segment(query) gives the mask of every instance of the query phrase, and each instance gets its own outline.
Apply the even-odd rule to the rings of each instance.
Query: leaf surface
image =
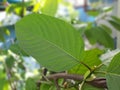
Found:
[[[107,80],[108,89],[111,90],[120,90],[120,69],[119,71],[120,65],[120,53],[119,53],[116,55],[115,56],[112,60],[107,70],[106,78]]]
[[[20,21],[16,24],[16,33],[19,44],[22,49],[30,55],[34,57],[41,65],[53,71],[62,71],[67,70],[71,68],[79,63],[79,60],[81,60],[84,47],[84,45],[82,39],[77,31],[70,25],[63,21],[53,17],[41,14],[32,14],[25,17]]]

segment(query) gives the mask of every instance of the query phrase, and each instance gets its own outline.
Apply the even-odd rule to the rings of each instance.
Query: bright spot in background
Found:
[[[4,18],[5,20],[6,12],[0,12],[0,23]]]

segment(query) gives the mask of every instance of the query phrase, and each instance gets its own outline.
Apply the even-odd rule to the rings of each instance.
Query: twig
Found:
[[[50,80],[53,80],[62,78],[65,79],[70,79],[81,82],[83,81],[83,76],[81,75],[72,74],[60,73],[56,73],[58,74],[54,74],[46,77]],[[104,78],[95,78],[95,79],[91,81],[87,81],[85,82],[95,87],[100,88],[107,88],[106,79]],[[40,83],[40,81],[37,82]]]

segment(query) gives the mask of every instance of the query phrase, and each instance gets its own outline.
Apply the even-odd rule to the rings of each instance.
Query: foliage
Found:
[[[84,53],[82,47],[83,49],[83,42],[81,42],[80,36],[73,27],[58,19],[48,16],[41,14],[32,14],[25,17],[20,21],[16,24],[16,31],[17,37],[20,47],[24,49],[28,54],[33,56],[42,66],[47,68],[48,70],[57,71],[62,71],[69,70],[75,66],[73,65],[80,64],[78,67],[79,68],[76,68],[72,71],[69,73],[76,73],[75,70],[75,69],[80,71],[78,72],[86,75],[85,81],[84,78],[81,84],[88,80],[92,81],[95,78],[91,79],[90,79],[99,67],[100,68],[101,68],[102,62],[97,59],[100,53],[101,55],[102,53],[101,51],[97,53],[99,54],[96,53],[97,50],[92,50],[88,52]],[[104,73],[108,78],[109,72],[105,71],[104,72],[106,73]],[[85,68],[86,68],[88,69],[85,74],[85,71],[86,70],[81,70]],[[48,22],[54,22],[49,26]],[[34,24],[34,28],[33,27],[30,27],[33,23]],[[31,21],[33,22],[30,22],[32,17],[32,19],[35,19]],[[40,21],[37,21],[39,17]],[[28,25],[27,22],[30,25],[29,27],[27,25]],[[44,42],[47,41],[44,45],[43,41]],[[95,54],[97,55],[96,58],[95,59]],[[69,55],[70,55],[69,59],[67,59]],[[108,80],[108,86],[110,82]],[[30,41],[34,41],[35,42],[30,42]],[[76,43],[76,42],[80,42],[81,43]],[[25,22],[27,24],[25,26]],[[78,53],[77,55],[77,51],[78,49]],[[56,25],[57,27],[57,28],[55,27]],[[54,37],[58,36],[57,37],[57,38]],[[38,37],[39,39],[39,40],[37,39]],[[82,85],[83,87],[85,86],[83,85]],[[78,87],[81,88],[81,86]],[[39,24],[40,26],[37,25]],[[47,30],[46,28],[47,25]],[[65,34],[60,34],[63,33]],[[30,37],[33,36],[35,37]],[[48,45],[50,46],[45,46]],[[52,47],[52,52],[51,50]],[[67,53],[67,58],[66,56]],[[79,57],[82,56],[84,57]],[[114,57],[113,60],[115,59]],[[99,64],[96,63],[98,63],[99,61]],[[111,66],[111,63],[110,66],[108,68]],[[81,66],[83,65],[84,67]],[[47,19],[47,23],[46,21]],[[29,31],[30,29],[30,33]],[[101,35],[103,35],[102,33]],[[72,44],[72,48],[71,46]],[[61,51],[62,49],[62,53]],[[64,49],[64,53],[63,51]],[[74,51],[75,49],[75,53]],[[71,56],[71,60],[70,58]],[[91,56],[91,60],[90,58]],[[94,62],[95,60],[95,64]],[[82,72],[84,71],[84,73]],[[89,74],[88,72],[89,70]],[[67,88],[69,88],[68,86]],[[112,88],[111,90],[113,90]],[[36,30],[38,31],[35,31]],[[107,35],[107,32],[106,33]],[[65,39],[62,39],[63,38]],[[77,40],[79,41],[76,41]],[[80,53],[81,52],[83,53]],[[84,60],[81,60],[82,59]],[[69,61],[70,60],[72,61]],[[78,60],[80,61],[77,61]],[[96,64],[96,67],[95,65]],[[80,82],[79,83],[80,85]]]
[[[65,20],[61,20],[59,16],[55,17],[58,9],[58,5],[61,0],[56,0],[54,3],[53,0],[45,1],[35,2],[34,0],[29,2],[23,2],[11,4],[7,7],[6,12],[10,14],[14,13],[22,18],[15,24],[15,30],[17,38],[14,39],[11,46],[7,50],[0,48],[0,90],[106,90],[104,89],[113,90],[120,90],[120,73],[119,69],[120,65],[119,61],[120,55],[120,50],[114,50],[114,40],[112,36],[111,37],[112,32],[111,28],[105,25],[101,24],[97,25],[97,20],[93,22],[88,22],[85,27],[76,28],[72,27],[76,24],[80,24],[83,22],[78,21],[70,15],[70,22],[67,23]],[[93,45],[97,43],[104,46],[103,50],[99,48],[94,48],[89,50],[85,50],[84,40],[85,41],[84,35],[86,36],[90,43]],[[5,35],[9,36],[11,33],[9,29],[5,26],[0,27],[0,39],[3,43],[6,41]],[[108,21],[115,29],[120,30],[119,26],[120,22],[119,18],[114,16],[110,16],[111,17]],[[100,10],[95,9],[97,10],[93,13],[92,10],[87,12],[88,14],[96,17],[101,14]],[[102,13],[105,13],[111,11],[113,7],[103,10]],[[28,11],[30,11],[30,15],[26,15]],[[104,16],[99,19],[103,19],[108,16]],[[107,49],[112,50],[108,52]],[[75,22],[72,21],[74,19]],[[52,7],[51,5],[52,2]]]

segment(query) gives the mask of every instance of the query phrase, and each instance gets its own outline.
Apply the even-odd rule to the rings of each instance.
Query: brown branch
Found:
[[[46,77],[50,80],[60,79],[61,78],[66,79],[70,79],[81,82],[83,81],[83,76],[81,75],[72,74],[60,73],[56,73],[58,74],[53,74],[49,76]],[[95,78],[95,79],[91,81],[87,81],[85,82],[95,87],[100,88],[107,88],[106,79],[104,78]],[[40,83],[40,81],[36,82],[39,83]]]

